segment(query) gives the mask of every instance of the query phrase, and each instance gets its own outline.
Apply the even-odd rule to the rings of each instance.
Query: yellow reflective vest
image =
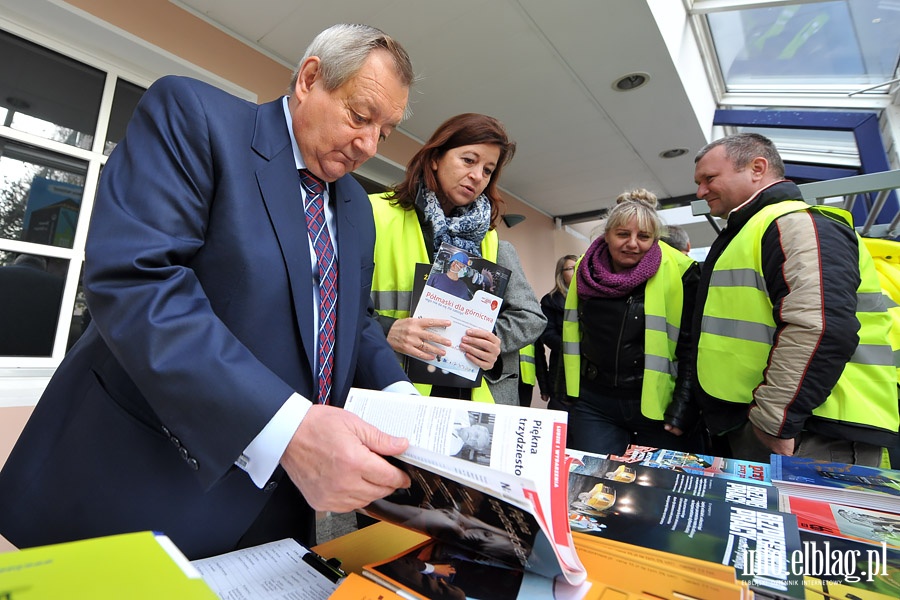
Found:
[[[873,238],[862,238],[872,258],[892,322],[890,341],[894,359],[894,364],[898,371],[898,382],[900,382],[900,242],[889,240]]]
[[[424,238],[416,210],[407,210],[392,204],[383,194],[373,194],[368,196],[372,205],[376,231],[376,242],[374,254],[375,267],[373,275],[371,294],[375,308],[379,314],[398,319],[409,317],[416,263],[431,263],[431,256],[425,246]],[[482,257],[493,262],[497,260],[499,241],[496,231],[490,230],[481,243]],[[494,403],[486,381],[483,377],[481,385],[472,391],[472,401]],[[414,384],[423,395],[430,395],[431,385]]]
[[[662,251],[662,260],[658,271],[646,282],[644,303],[645,319],[644,349],[645,357],[641,395],[641,412],[647,418],[660,421],[664,419],[665,410],[671,402],[677,376],[676,348],[679,336],[683,309],[684,292],[682,277],[695,262],[687,256],[664,243],[658,243]],[[562,348],[567,394],[574,397],[579,397],[581,367],[580,344],[583,335],[578,317],[578,299],[577,288],[578,270],[583,256],[575,266],[575,276],[567,294],[563,321]]]
[[[701,386],[708,394],[726,401],[748,404],[752,402],[754,390],[762,381],[773,342],[776,325],[772,313],[773,307],[766,289],[762,267],[761,247],[763,234],[777,217],[801,210],[815,210],[839,222],[852,223],[852,217],[845,210],[823,206],[811,206],[801,201],[788,200],[763,208],[747,222],[716,261],[712,273],[698,341],[697,374]],[[858,305],[856,315],[860,325],[858,346],[828,398],[812,412],[816,417],[852,424],[858,424],[894,431],[898,430],[897,377],[890,346],[886,344],[891,326],[872,259],[860,240],[859,263],[861,282],[857,292]]]
[[[520,381],[525,384],[533,386],[537,383],[536,375],[535,352],[535,348],[534,344],[529,344],[519,350],[519,363]]]

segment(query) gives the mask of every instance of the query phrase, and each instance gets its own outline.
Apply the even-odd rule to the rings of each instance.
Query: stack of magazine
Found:
[[[778,511],[777,490],[762,482],[728,476],[718,477],[684,471],[685,457],[664,449],[648,449],[651,455],[668,456],[667,463],[657,462],[652,466],[636,461],[626,463],[621,456],[605,456],[569,450],[569,517],[572,530],[579,534],[728,566],[732,578],[746,585],[761,598],[805,598],[802,576],[791,570],[789,561],[792,553],[801,547],[796,517]],[[692,460],[707,462],[700,469],[707,469],[716,463],[694,455]]]
[[[795,496],[865,508],[896,513],[900,512],[900,471],[882,468],[819,461],[803,458],[772,455],[771,470],[772,481],[781,494]]]

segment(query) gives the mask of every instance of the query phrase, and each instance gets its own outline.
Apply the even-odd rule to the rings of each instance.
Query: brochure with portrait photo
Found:
[[[440,346],[447,353],[431,361],[423,361],[415,357],[407,357],[407,373],[411,381],[417,383],[465,388],[477,387],[481,382],[482,371],[465,356],[459,345],[468,328],[477,328],[493,331],[511,273],[508,269],[481,257],[473,256],[445,242],[438,250],[433,265],[417,264],[415,282],[412,294],[411,315],[415,318],[433,318],[450,320],[451,326],[445,329],[436,329],[435,332],[451,340],[451,347]]]

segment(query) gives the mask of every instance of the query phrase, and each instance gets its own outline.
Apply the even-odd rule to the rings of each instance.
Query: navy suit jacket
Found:
[[[27,546],[140,529],[163,530],[192,558],[231,550],[259,515],[271,493],[259,489],[233,463],[293,392],[315,398],[314,331],[311,261],[299,180],[281,99],[261,105],[246,102],[199,81],[168,76],[153,84],[139,104],[125,136],[104,167],[88,236],[84,279],[93,323],[56,372],[0,476],[0,530],[14,545]],[[370,293],[375,233],[370,204],[362,189],[348,174],[331,185],[339,264],[333,404],[342,405],[351,384],[378,389],[406,378],[371,311]],[[304,504],[292,509],[311,518],[313,512]],[[298,534],[286,528],[280,538]]]

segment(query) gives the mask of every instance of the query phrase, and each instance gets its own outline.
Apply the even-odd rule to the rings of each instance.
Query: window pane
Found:
[[[121,79],[117,79],[111,115],[107,132],[107,137],[104,149],[104,154],[109,155],[120,140],[124,137],[127,124],[131,117],[141,97],[146,90]]]
[[[51,356],[60,309],[68,260],[33,255],[0,252],[0,356]]]
[[[85,149],[91,147],[96,126],[105,76],[103,72],[0,30],[0,96],[3,124],[15,129]]]
[[[758,133],[767,137],[773,141],[784,159],[784,154],[807,155],[810,161],[818,164],[860,167],[859,153],[853,132],[849,131],[798,129],[791,129],[772,127],[747,127],[737,127],[738,132],[747,132]]]
[[[7,141],[0,155],[0,237],[67,248],[72,248],[83,195],[86,169],[86,164],[75,159],[51,153],[47,151]]]
[[[768,91],[839,92],[853,91],[891,79],[898,62],[900,51],[900,14],[895,3],[866,0],[842,0],[838,1],[735,10],[708,14],[708,20],[727,90],[733,92]],[[886,86],[872,92],[884,94],[890,89]]]

